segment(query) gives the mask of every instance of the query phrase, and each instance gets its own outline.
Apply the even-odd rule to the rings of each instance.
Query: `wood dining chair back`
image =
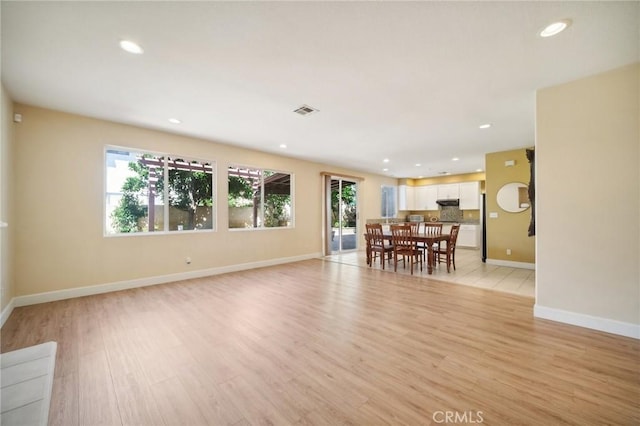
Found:
[[[425,222],[423,224],[422,233],[425,235],[438,235],[442,233],[443,223]],[[428,252],[426,245],[428,243],[419,243],[418,246],[424,250],[423,254],[425,259]],[[434,244],[432,248],[434,255],[436,254],[436,251],[440,249],[440,242]]]
[[[413,234],[417,235],[419,233],[420,227],[420,222],[405,222],[404,225],[406,225],[410,226],[413,233]]]
[[[423,233],[427,235],[441,234],[442,232],[443,224],[441,223],[425,222],[424,224]]]
[[[455,263],[455,252],[458,234],[459,233],[460,225],[458,224],[454,224],[451,229],[450,236],[449,240],[444,247],[434,250],[434,253],[437,263],[446,263],[447,267],[447,272],[451,272],[449,271],[452,264],[455,271],[456,268]]]
[[[371,267],[378,255],[380,255],[382,268],[383,270],[385,267],[385,254],[387,262],[390,262],[393,254],[393,248],[392,244],[388,242],[383,233],[383,229],[381,224],[366,224],[366,229],[367,241],[369,252],[369,266]]]
[[[421,272],[422,268],[423,251],[417,246],[417,242],[413,237],[418,234],[413,232],[412,225],[404,225],[392,225],[391,227],[394,262],[394,271],[396,271],[400,256],[402,257],[403,265],[406,268],[406,259],[408,256],[410,263],[410,269],[412,275],[413,273],[414,263],[419,263]]]

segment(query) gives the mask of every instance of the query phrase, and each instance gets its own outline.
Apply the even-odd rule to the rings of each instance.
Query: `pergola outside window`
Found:
[[[109,235],[160,232],[210,230],[214,229],[214,199],[213,195],[214,179],[214,168],[212,163],[200,160],[191,160],[176,156],[163,155],[117,148],[107,148],[106,153],[106,168],[105,233]]]

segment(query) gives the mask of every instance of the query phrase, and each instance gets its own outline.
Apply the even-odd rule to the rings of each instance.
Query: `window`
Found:
[[[394,218],[397,214],[397,188],[394,186],[381,185],[381,218]]]
[[[228,182],[229,228],[262,228],[289,227],[293,226],[292,195],[292,177],[290,173],[259,169],[236,167],[231,166],[228,170]]]
[[[106,170],[105,231],[106,235],[178,231],[212,230],[214,228],[213,165],[205,161],[187,159],[183,157],[161,155],[152,153],[113,148],[106,148]]]

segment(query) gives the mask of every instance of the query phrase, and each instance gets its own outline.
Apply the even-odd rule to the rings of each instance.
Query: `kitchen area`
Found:
[[[382,218],[368,219],[367,223],[382,223],[383,227],[392,223],[407,222],[430,222],[443,223],[443,233],[449,233],[452,225],[456,223],[461,224],[456,247],[480,250],[482,247],[482,194],[484,183],[484,173],[474,173],[472,174],[447,176],[446,178],[418,179],[401,179],[396,189],[396,206],[382,206]],[[385,203],[393,202],[392,197],[384,197]]]
[[[394,184],[381,186],[380,208],[375,209],[376,214],[365,218],[366,223],[380,223],[387,229],[391,223],[418,222],[437,222],[443,224],[443,232],[448,233],[453,223],[461,224],[457,244],[463,254],[481,264],[524,269],[535,271],[535,236],[529,235],[530,226],[534,218],[534,208],[528,196],[528,184],[532,178],[531,167],[527,152],[530,148],[521,148],[485,154],[485,171],[465,174],[440,174],[432,177],[400,178]]]
[[[443,223],[443,234],[450,233],[453,223],[459,223],[460,227],[456,247],[456,269],[447,274],[446,268],[438,268],[434,270],[439,280],[533,297],[535,292],[535,238],[527,235],[532,217],[532,206],[526,191],[531,176],[526,147],[514,150],[485,154],[486,171],[482,172],[434,176],[427,178],[401,178],[394,184],[381,186],[380,207],[375,211],[381,214],[365,218],[366,223],[381,223],[384,231],[389,232],[391,224],[408,222]],[[354,257],[343,256],[339,261],[351,264],[366,265],[366,258],[360,254]],[[397,271],[408,274],[408,268]]]

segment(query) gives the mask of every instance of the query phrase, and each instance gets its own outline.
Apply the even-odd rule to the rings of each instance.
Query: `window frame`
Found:
[[[260,176],[261,180],[260,185],[260,201],[259,199],[260,208],[258,213],[261,225],[254,227],[231,227],[229,223],[230,216],[227,217],[227,226],[228,230],[233,232],[242,231],[258,231],[295,229],[295,175],[291,172],[274,168],[259,167],[253,166],[243,165],[236,163],[229,163],[226,169],[226,174],[227,190],[228,192],[229,174],[230,169],[243,170],[255,170],[260,171]],[[265,209],[264,172],[269,172],[285,174],[289,175],[290,203],[290,218],[289,225],[283,226],[273,226],[271,227],[265,226],[264,213]],[[227,196],[227,211],[230,208]]]
[[[157,151],[153,151],[142,148],[135,148],[109,144],[104,146],[103,155],[103,191],[102,195],[103,201],[102,215],[103,221],[103,237],[123,237],[199,233],[216,232],[218,228],[217,211],[217,194],[217,166],[216,161],[193,156],[167,153]],[[181,230],[177,229],[173,230],[170,229],[170,216],[169,185],[165,184],[163,191],[163,229],[157,231],[129,232],[121,232],[109,233],[108,224],[110,219],[107,210],[108,187],[107,164],[107,158],[108,152],[113,150],[144,155],[150,155],[156,158],[162,158],[163,164],[163,179],[165,183],[169,181],[169,169],[168,164],[171,160],[175,160],[179,159],[188,162],[196,161],[202,164],[210,164],[211,168],[211,192],[212,196],[211,221],[212,225],[211,229],[193,229]]]

